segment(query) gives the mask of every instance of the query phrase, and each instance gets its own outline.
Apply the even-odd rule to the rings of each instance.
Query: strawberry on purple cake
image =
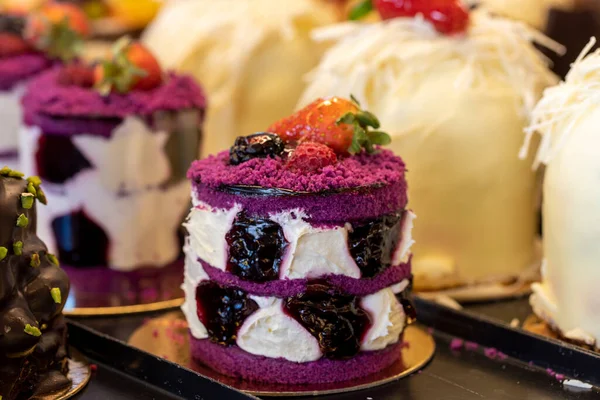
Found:
[[[23,169],[42,178],[47,184],[46,192],[51,204],[39,217],[39,232],[50,248],[58,254],[68,270],[75,287],[75,299],[96,290],[116,293],[133,287],[143,280],[146,288],[157,288],[164,283],[155,274],[160,270],[177,262],[181,254],[180,226],[189,206],[189,183],[186,179],[186,172],[190,162],[198,157],[205,102],[203,91],[191,77],[163,72],[153,55],[140,44],[125,38],[116,43],[111,57],[95,65],[73,62],[44,73],[31,82],[23,98],[24,124],[21,134],[21,156]],[[166,299],[177,294],[172,294],[148,293],[152,299],[131,299],[132,304]],[[116,284],[109,282],[112,276],[122,277],[127,272],[128,281]],[[181,262],[174,272],[176,281],[180,279],[182,267]],[[154,276],[150,282],[140,274],[143,270]]]
[[[400,359],[403,331],[414,319],[414,311],[408,298],[411,279],[411,232],[414,216],[408,208],[404,161],[378,146],[389,143],[389,135],[379,131],[378,119],[352,101],[335,97],[317,100],[297,113],[274,124],[265,132],[237,138],[230,150],[193,163],[187,174],[193,185],[193,206],[185,225],[189,234],[184,248],[186,259],[184,289],[187,297],[183,309],[190,327],[192,358],[224,374],[244,379],[290,384],[337,382],[367,376],[390,366]]]
[[[28,16],[11,12],[10,7],[5,14],[0,13],[0,119],[2,123],[0,130],[0,163],[16,166],[18,150],[18,134],[22,116],[20,101],[26,84],[36,75],[50,68],[58,62],[69,60],[76,57],[81,44],[81,38],[89,33],[89,27],[84,14],[74,5],[56,4],[51,2]]]

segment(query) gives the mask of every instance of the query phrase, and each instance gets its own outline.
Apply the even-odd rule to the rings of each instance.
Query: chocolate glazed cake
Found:
[[[49,253],[45,245],[36,235],[36,198],[45,203],[45,197],[37,177],[23,179],[21,174],[6,167],[0,170],[0,396],[1,400],[21,399],[58,392],[69,387],[66,341],[67,331],[62,311],[69,293],[70,285],[67,275],[58,265],[56,257]]]
[[[351,155],[333,144],[315,143],[302,139],[298,146],[275,126],[268,130],[279,134],[264,133],[238,138],[231,150],[193,163],[188,173],[193,185],[193,207],[185,225],[189,233],[186,245],[185,303],[183,309],[190,325],[192,354],[195,359],[223,374],[253,380],[291,384],[336,382],[366,376],[390,366],[400,358],[404,327],[414,320],[414,311],[407,298],[411,279],[410,249],[413,214],[407,209],[407,191],[404,162],[386,150],[359,151]],[[342,100],[334,99],[322,101],[325,119],[329,116],[328,108],[336,108]],[[338,130],[334,119],[325,130]]]

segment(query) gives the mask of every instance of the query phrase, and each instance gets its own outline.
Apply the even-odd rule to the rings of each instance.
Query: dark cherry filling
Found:
[[[351,254],[361,271],[363,277],[372,277],[391,266],[393,254],[401,239],[401,227],[402,213],[397,213],[360,224],[353,224],[352,229],[348,236],[348,243]]]
[[[101,266],[106,266],[108,261],[109,239],[104,230],[88,217],[84,211],[81,210],[76,212],[56,218],[52,222],[52,228],[58,245],[59,257],[62,263],[66,265],[82,267]]]
[[[286,313],[296,320],[304,327],[318,340],[320,348],[326,358],[333,359],[343,359],[352,357],[359,352],[361,340],[371,324],[369,315],[359,307],[359,299],[354,296],[340,294],[325,284],[319,282],[309,283],[305,293],[284,300],[284,309]]]
[[[247,317],[253,313],[259,308],[255,301],[249,298],[244,291],[227,287],[223,287],[216,283],[211,281],[200,282],[196,290],[197,314],[201,322],[203,323],[207,330],[211,341],[223,345],[234,345],[237,338],[237,332]]]
[[[45,181],[58,184],[62,184],[84,169],[92,168],[91,164],[75,146],[69,137],[57,135],[48,135],[42,134],[38,141],[38,149],[35,155],[37,170],[37,174]]]
[[[270,220],[250,216],[244,212],[240,212],[233,223],[231,230],[227,233],[226,238],[229,248],[227,270],[242,279],[258,282],[264,282],[278,279],[281,260],[287,245],[282,228],[276,223]]]
[[[410,297],[412,292],[413,279],[411,275],[409,286],[404,290],[400,293],[396,294],[396,298],[402,306],[404,310],[406,317],[406,325],[411,324],[415,322],[417,317],[417,313],[413,303]]]

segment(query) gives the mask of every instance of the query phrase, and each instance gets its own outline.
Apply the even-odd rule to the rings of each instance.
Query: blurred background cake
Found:
[[[32,81],[24,97],[24,124],[21,135],[22,166],[27,172],[41,176],[47,184],[47,196],[52,203],[39,216],[39,234],[61,258],[73,281],[75,301],[101,302],[101,293],[105,302],[119,303],[112,297],[122,295],[121,302],[140,302],[140,298],[128,299],[124,297],[140,295],[135,290],[147,289],[149,298],[144,301],[169,298],[177,295],[178,288],[167,288],[167,280],[161,277],[163,267],[173,268],[172,277],[178,281],[183,265],[173,265],[180,256],[180,225],[189,206],[189,184],[186,180],[187,167],[200,153],[201,126],[204,114],[205,98],[201,89],[191,77],[163,71],[153,55],[140,44],[124,38],[116,43],[110,57],[93,66],[80,62],[71,62],[41,75]],[[146,284],[142,278],[147,275],[153,276]]]
[[[2,123],[0,130],[0,164],[14,167],[18,166],[18,133],[22,118],[20,101],[26,84],[34,76],[60,62],[70,60],[77,56],[83,37],[89,33],[89,27],[86,19],[82,12],[74,6],[49,3],[36,12],[29,11],[24,7],[28,4],[15,4],[10,7],[6,5],[0,9],[0,119]]]
[[[192,74],[203,84],[211,101],[207,116],[204,154],[210,154],[228,148],[236,137],[259,131],[275,120],[291,113],[303,88],[302,77],[318,63],[325,47],[310,40],[311,29],[333,23],[340,18],[340,2],[329,0],[305,0],[283,1],[261,0],[179,0],[167,4],[145,33],[143,39],[165,67]]]
[[[528,163],[516,157],[522,141],[522,132],[532,108],[546,86],[555,83],[556,79],[531,41],[535,40],[556,50],[561,48],[525,25],[494,17],[482,10],[470,12],[459,2],[452,0],[441,2],[434,6],[414,7],[407,13],[393,1],[378,0],[372,3],[384,21],[363,23],[350,22],[315,31],[315,39],[336,41],[315,70],[310,73],[308,86],[300,101],[301,106],[317,96],[354,94],[363,106],[376,113],[393,138],[392,149],[410,165],[409,195],[416,214],[426,216],[415,229],[415,255],[413,262],[416,289],[432,290],[481,284],[502,294],[504,287],[493,283],[510,283],[537,263],[533,244],[536,234],[535,177]]]
[[[190,235],[186,243],[185,302],[183,308],[191,330],[191,351],[194,358],[221,373],[244,379],[290,384],[323,383],[355,379],[377,372],[395,363],[401,356],[402,337],[405,327],[414,320],[414,311],[407,297],[410,290],[410,254],[413,213],[408,210],[404,162],[390,151],[380,149],[375,145],[389,143],[389,136],[377,130],[379,123],[373,115],[360,109],[356,103],[342,98],[317,99],[299,112],[274,124],[265,132],[237,138],[231,149],[193,163],[188,173],[193,185],[193,207],[185,225]]]
[[[529,138],[537,132],[542,136],[540,149],[537,154],[535,166],[545,165],[543,216],[544,230],[543,246],[545,259],[542,283],[532,285],[534,293],[530,299],[534,312],[564,338],[597,348],[600,337],[600,320],[596,306],[600,273],[597,264],[600,254],[597,244],[600,239],[600,232],[597,218],[600,218],[600,159],[598,149],[595,145],[600,139],[597,128],[600,121],[600,50],[587,54],[595,44],[595,39],[586,48],[567,76],[566,81],[547,90],[534,110],[531,124],[528,129]],[[526,143],[525,150],[530,146]]]
[[[49,252],[43,242],[36,234],[36,221],[37,199],[46,202],[38,177],[24,179],[22,173],[3,167],[0,171],[0,395],[3,400],[38,398],[52,398],[70,389],[71,383],[67,376],[68,369],[66,344],[67,330],[62,311],[69,294],[70,285],[67,275],[58,265],[57,258]]]

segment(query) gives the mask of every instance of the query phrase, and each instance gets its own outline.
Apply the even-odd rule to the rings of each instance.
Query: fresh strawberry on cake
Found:
[[[231,149],[193,163],[188,173],[192,186],[193,207],[185,224],[189,235],[186,239],[185,303],[183,307],[192,334],[192,354],[195,359],[223,374],[253,380],[291,384],[335,382],[366,376],[390,366],[399,359],[404,328],[414,320],[414,311],[408,299],[411,277],[411,232],[414,215],[407,209],[407,188],[403,160],[380,147],[390,142],[389,136],[379,130],[379,122],[373,114],[363,110],[354,100],[333,97],[317,100],[294,114],[275,123],[265,131],[237,138]]]

